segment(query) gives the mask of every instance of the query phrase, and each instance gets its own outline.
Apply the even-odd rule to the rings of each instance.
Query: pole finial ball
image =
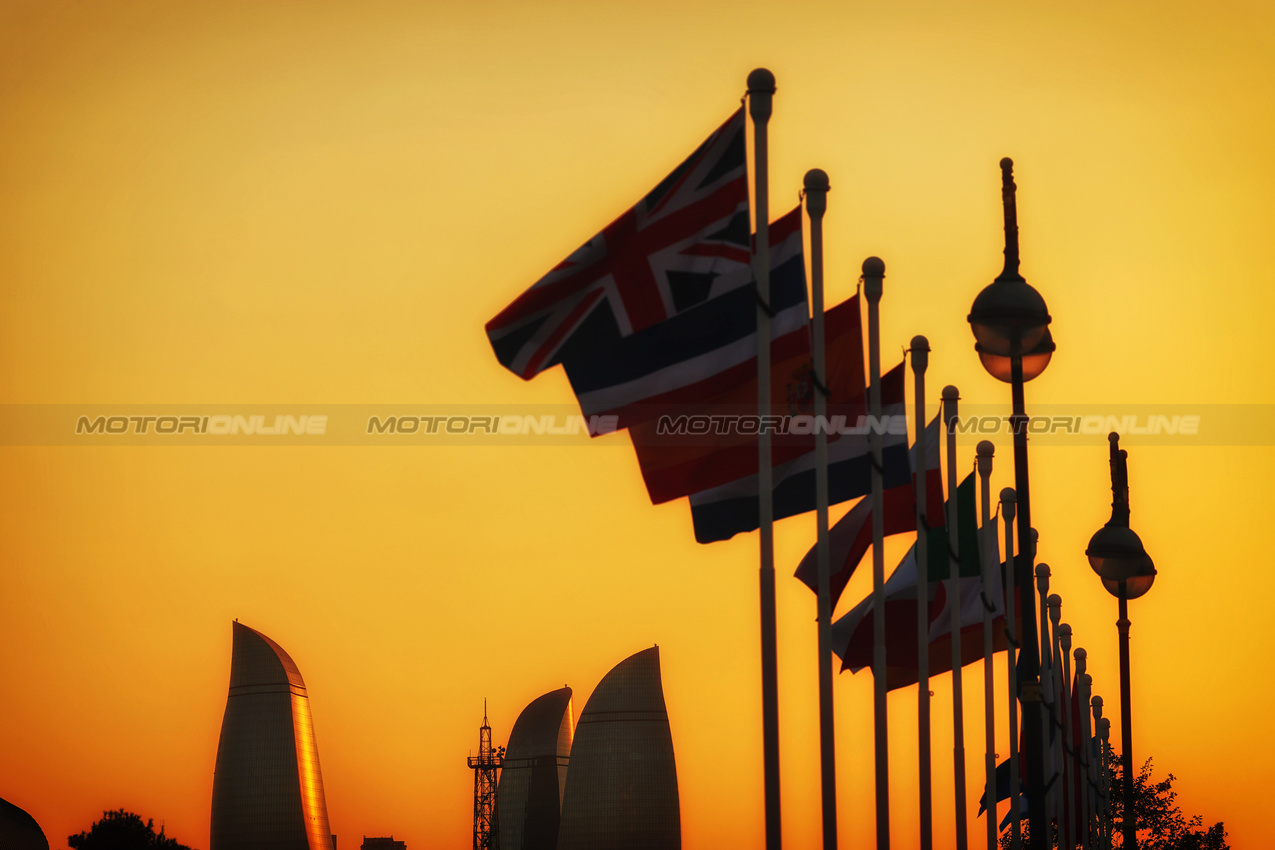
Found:
[[[1118,446],[1120,436],[1118,432],[1113,431],[1109,433],[1108,438],[1109,442],[1117,446]]]
[[[913,337],[910,343],[909,352],[911,355],[912,369],[914,374],[919,376],[924,374],[928,366],[928,357],[930,350],[929,344],[927,338],[921,334]]]
[[[1013,166],[1013,161],[1011,157],[1005,157],[1000,160],[1000,165],[1002,169],[1011,169]]]
[[[1000,502],[1012,504],[1016,503],[1016,491],[1010,487],[1005,487],[1000,493]],[[1047,565],[1041,564],[1048,569]]]
[[[990,441],[984,440],[978,443],[976,447],[976,455],[980,458],[990,458],[994,456],[995,448],[994,444]]]
[[[828,175],[824,170],[817,168],[813,168],[806,172],[804,176],[803,183],[804,189],[808,192],[827,192],[830,188],[830,181]]]
[[[748,76],[747,81],[748,91],[752,92],[773,94],[776,89],[775,78],[772,72],[765,68],[756,68]]]
[[[945,401],[955,401],[960,399],[958,387],[953,385],[946,385],[942,391],[942,399]]]
[[[885,272],[885,264],[879,257],[871,256],[864,260],[862,267],[862,272],[865,277],[883,277]]]

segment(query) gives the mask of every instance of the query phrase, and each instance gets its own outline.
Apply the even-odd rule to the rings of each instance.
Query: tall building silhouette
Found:
[[[557,850],[680,850],[680,813],[676,771],[670,728],[662,691],[658,646],[626,658],[605,676],[590,697],[577,723],[565,786]]]
[[[496,798],[500,850],[553,850],[557,845],[563,793],[566,782],[574,732],[571,688],[564,687],[536,698],[525,707],[513,726],[504,758]]]
[[[0,847],[4,850],[49,850],[49,844],[42,830],[32,816],[19,807],[0,798]]]
[[[210,850],[333,850],[314,731],[305,683],[295,663],[276,642],[235,620],[229,693],[218,746],[213,787]]]

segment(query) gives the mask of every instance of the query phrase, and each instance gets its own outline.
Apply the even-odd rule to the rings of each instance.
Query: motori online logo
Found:
[[[266,414],[246,415],[221,414],[217,415],[123,415],[111,416],[99,415],[93,418],[83,415],[76,419],[75,434],[123,435],[128,434],[192,434],[220,436],[257,435],[267,436],[324,435],[327,429],[327,415],[278,415],[268,418]]]

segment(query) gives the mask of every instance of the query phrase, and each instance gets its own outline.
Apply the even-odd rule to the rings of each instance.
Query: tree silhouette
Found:
[[[1137,833],[1137,850],[1230,850],[1224,825],[1221,821],[1206,829],[1202,829],[1203,819],[1198,815],[1187,818],[1176,802],[1177,794],[1171,787],[1176,777],[1171,773],[1158,783],[1151,778],[1153,759],[1147,758],[1134,780],[1134,814]],[[1112,850],[1122,848],[1122,826],[1124,814],[1122,761],[1114,751],[1108,767],[1109,786],[1112,797],[1111,813],[1112,819]],[[1026,850],[1041,850],[1031,839],[1028,822],[1025,817],[1022,821],[1022,847]],[[1000,835],[1000,847],[1005,850],[1011,847],[1011,830],[1007,828]],[[1055,822],[1051,827],[1050,848],[1060,847],[1058,826]],[[1075,846],[1081,846],[1078,838]]]
[[[68,837],[68,845],[75,850],[192,850],[188,846],[164,835],[162,829],[157,835],[153,827],[153,819],[149,819],[144,823],[139,815],[122,810],[105,811],[101,820],[94,822],[89,830]]]

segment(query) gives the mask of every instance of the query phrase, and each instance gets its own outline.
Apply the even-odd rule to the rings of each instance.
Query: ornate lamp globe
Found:
[[[975,346],[986,369],[999,379],[1009,381],[1000,374],[1009,372],[1009,358],[1016,354],[1024,357],[1024,381],[1042,372],[1054,349],[1052,339],[1047,339],[1050,317],[1044,299],[1018,272],[1019,258],[1015,192],[1012,171],[1012,160],[1006,158],[1001,160],[1005,234],[1005,266],[1001,275],[978,294],[967,317],[977,342]],[[1033,360],[1030,371],[1026,362],[1029,358]]]
[[[1133,577],[1142,566],[1142,560],[1148,558],[1140,537],[1127,526],[1107,524],[1092,536],[1085,553],[1094,572],[1105,579],[1117,580]]]
[[[1005,273],[982,290],[974,301],[968,318],[979,347],[990,354],[1007,357],[1016,352],[1025,354],[1034,350],[1042,340],[1051,321],[1043,297],[1014,270],[1011,277],[1008,265]]]
[[[1124,582],[1126,599],[1133,599],[1144,595],[1153,584],[1156,570],[1139,537],[1129,526],[1130,513],[1127,462],[1127,452],[1119,449],[1119,435],[1114,431],[1109,436],[1113,500],[1111,519],[1091,537],[1086,553],[1091,567],[1100,577],[1105,588],[1113,595],[1120,596],[1120,584]]]
[[[1124,595],[1126,599],[1135,599],[1147,594],[1154,582],[1157,572],[1150,557],[1145,554],[1140,563],[1135,566],[1131,575],[1124,578],[1125,590]],[[1120,580],[1114,580],[1104,575],[1102,579],[1103,586],[1110,594],[1119,598],[1120,594]]]
[[[1027,382],[1040,375],[1048,365],[1056,348],[1050,331],[1046,328],[1044,335],[1034,349],[1022,355],[1022,381]],[[1012,357],[992,353],[976,342],[975,347],[981,363],[987,372],[1000,381],[1012,384]]]

